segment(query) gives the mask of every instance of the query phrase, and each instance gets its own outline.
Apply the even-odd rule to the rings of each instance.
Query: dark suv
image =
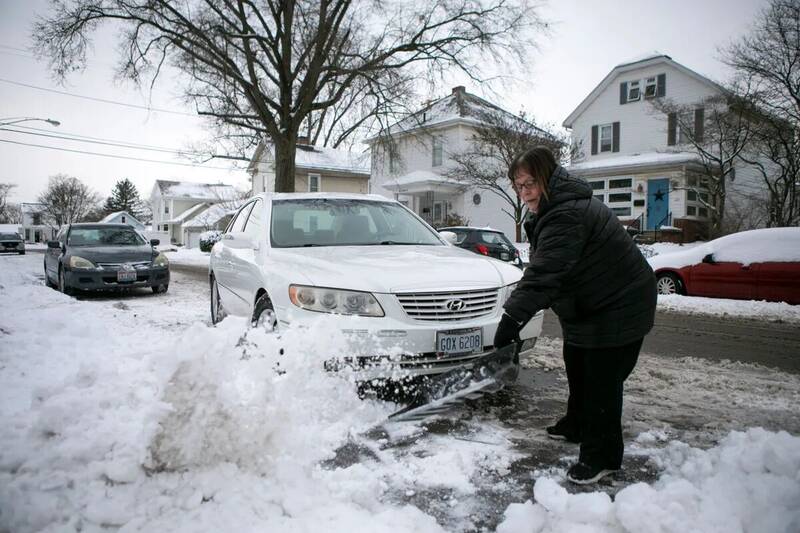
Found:
[[[0,252],[6,252],[17,253],[21,255],[25,254],[25,245],[23,240],[19,233],[5,231],[7,232],[0,232]]]
[[[455,245],[468,250],[513,264],[522,269],[523,265],[519,252],[515,246],[505,235],[502,231],[486,228],[460,226],[439,228],[439,232],[448,231],[457,235]]]

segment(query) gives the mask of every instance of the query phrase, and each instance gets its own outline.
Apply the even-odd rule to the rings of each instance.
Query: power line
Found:
[[[141,158],[94,152],[56,147],[52,146],[21,142],[4,139],[0,139],[0,143],[5,143],[23,146],[42,148],[73,153],[118,159],[130,160],[163,164],[192,167],[198,168],[226,170],[227,171],[244,170],[238,167],[221,167],[209,166],[187,163],[174,162]]]
[[[16,125],[14,128],[0,128],[0,131],[6,131],[15,133],[45,137],[71,141],[133,149],[151,151],[181,155],[191,155],[210,158],[212,154],[161,147],[150,145],[146,145],[86,136],[75,134],[48,131],[39,128],[25,127],[25,129],[38,130],[36,131],[26,131],[18,130]]]
[[[186,116],[190,116],[196,118],[201,118],[196,114],[170,110],[133,104],[106,99],[76,94],[33,85],[6,79],[0,77],[0,81],[9,84],[53,93],[63,95],[104,103],[145,110]]]

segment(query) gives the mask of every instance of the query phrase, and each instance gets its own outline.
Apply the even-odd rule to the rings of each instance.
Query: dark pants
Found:
[[[623,383],[632,371],[637,361],[643,338],[624,346],[604,348],[584,348],[564,343],[563,354],[569,386],[567,418],[574,427],[578,428],[581,439],[580,456],[579,460],[589,465],[612,469],[620,469],[624,450],[621,424],[623,389]]]

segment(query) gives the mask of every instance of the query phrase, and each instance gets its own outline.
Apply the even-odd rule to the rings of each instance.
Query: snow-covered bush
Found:
[[[199,247],[202,252],[210,252],[212,247],[216,242],[220,240],[222,232],[214,230],[202,232],[199,238]]]

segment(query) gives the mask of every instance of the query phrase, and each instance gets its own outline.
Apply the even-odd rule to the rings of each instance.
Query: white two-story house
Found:
[[[509,204],[495,193],[452,178],[452,170],[456,167],[450,155],[471,150],[477,126],[481,125],[480,113],[507,113],[500,108],[466,91],[462,85],[452,89],[451,94],[430,103],[411,116],[390,127],[389,132],[394,148],[378,137],[367,139],[372,155],[371,192],[398,200],[434,226],[441,226],[462,219],[472,226],[491,227],[502,231],[513,241],[516,229],[513,218],[503,212],[509,210]],[[507,170],[498,168],[501,184],[507,183],[509,193],[513,197],[508,180],[503,179]],[[508,113],[513,120],[519,120],[515,115]]]
[[[165,234],[171,244],[187,245],[187,236],[183,224],[193,219],[214,204],[223,204],[233,209],[239,201],[239,194],[233,186],[224,184],[212,184],[163,180],[156,180],[150,195],[150,201],[153,214],[152,227],[153,235],[159,237]]]
[[[682,106],[694,106],[693,117],[688,117],[688,122],[693,122],[696,136],[702,135],[704,120],[703,100],[724,92],[718,84],[676,62],[666,55],[656,54],[644,58],[617,65],[563,122],[563,126],[571,131],[572,139],[582,156],[569,166],[570,173],[589,180],[596,196],[607,204],[623,223],[633,224],[642,230],[665,229],[675,240],[690,241],[708,237],[708,208],[702,204],[710,201],[704,186],[704,169],[697,156],[686,143],[674,117],[658,111],[652,104],[655,99],[664,98]],[[735,194],[737,186],[746,186],[747,172],[737,172],[737,183],[731,184],[729,194]]]

